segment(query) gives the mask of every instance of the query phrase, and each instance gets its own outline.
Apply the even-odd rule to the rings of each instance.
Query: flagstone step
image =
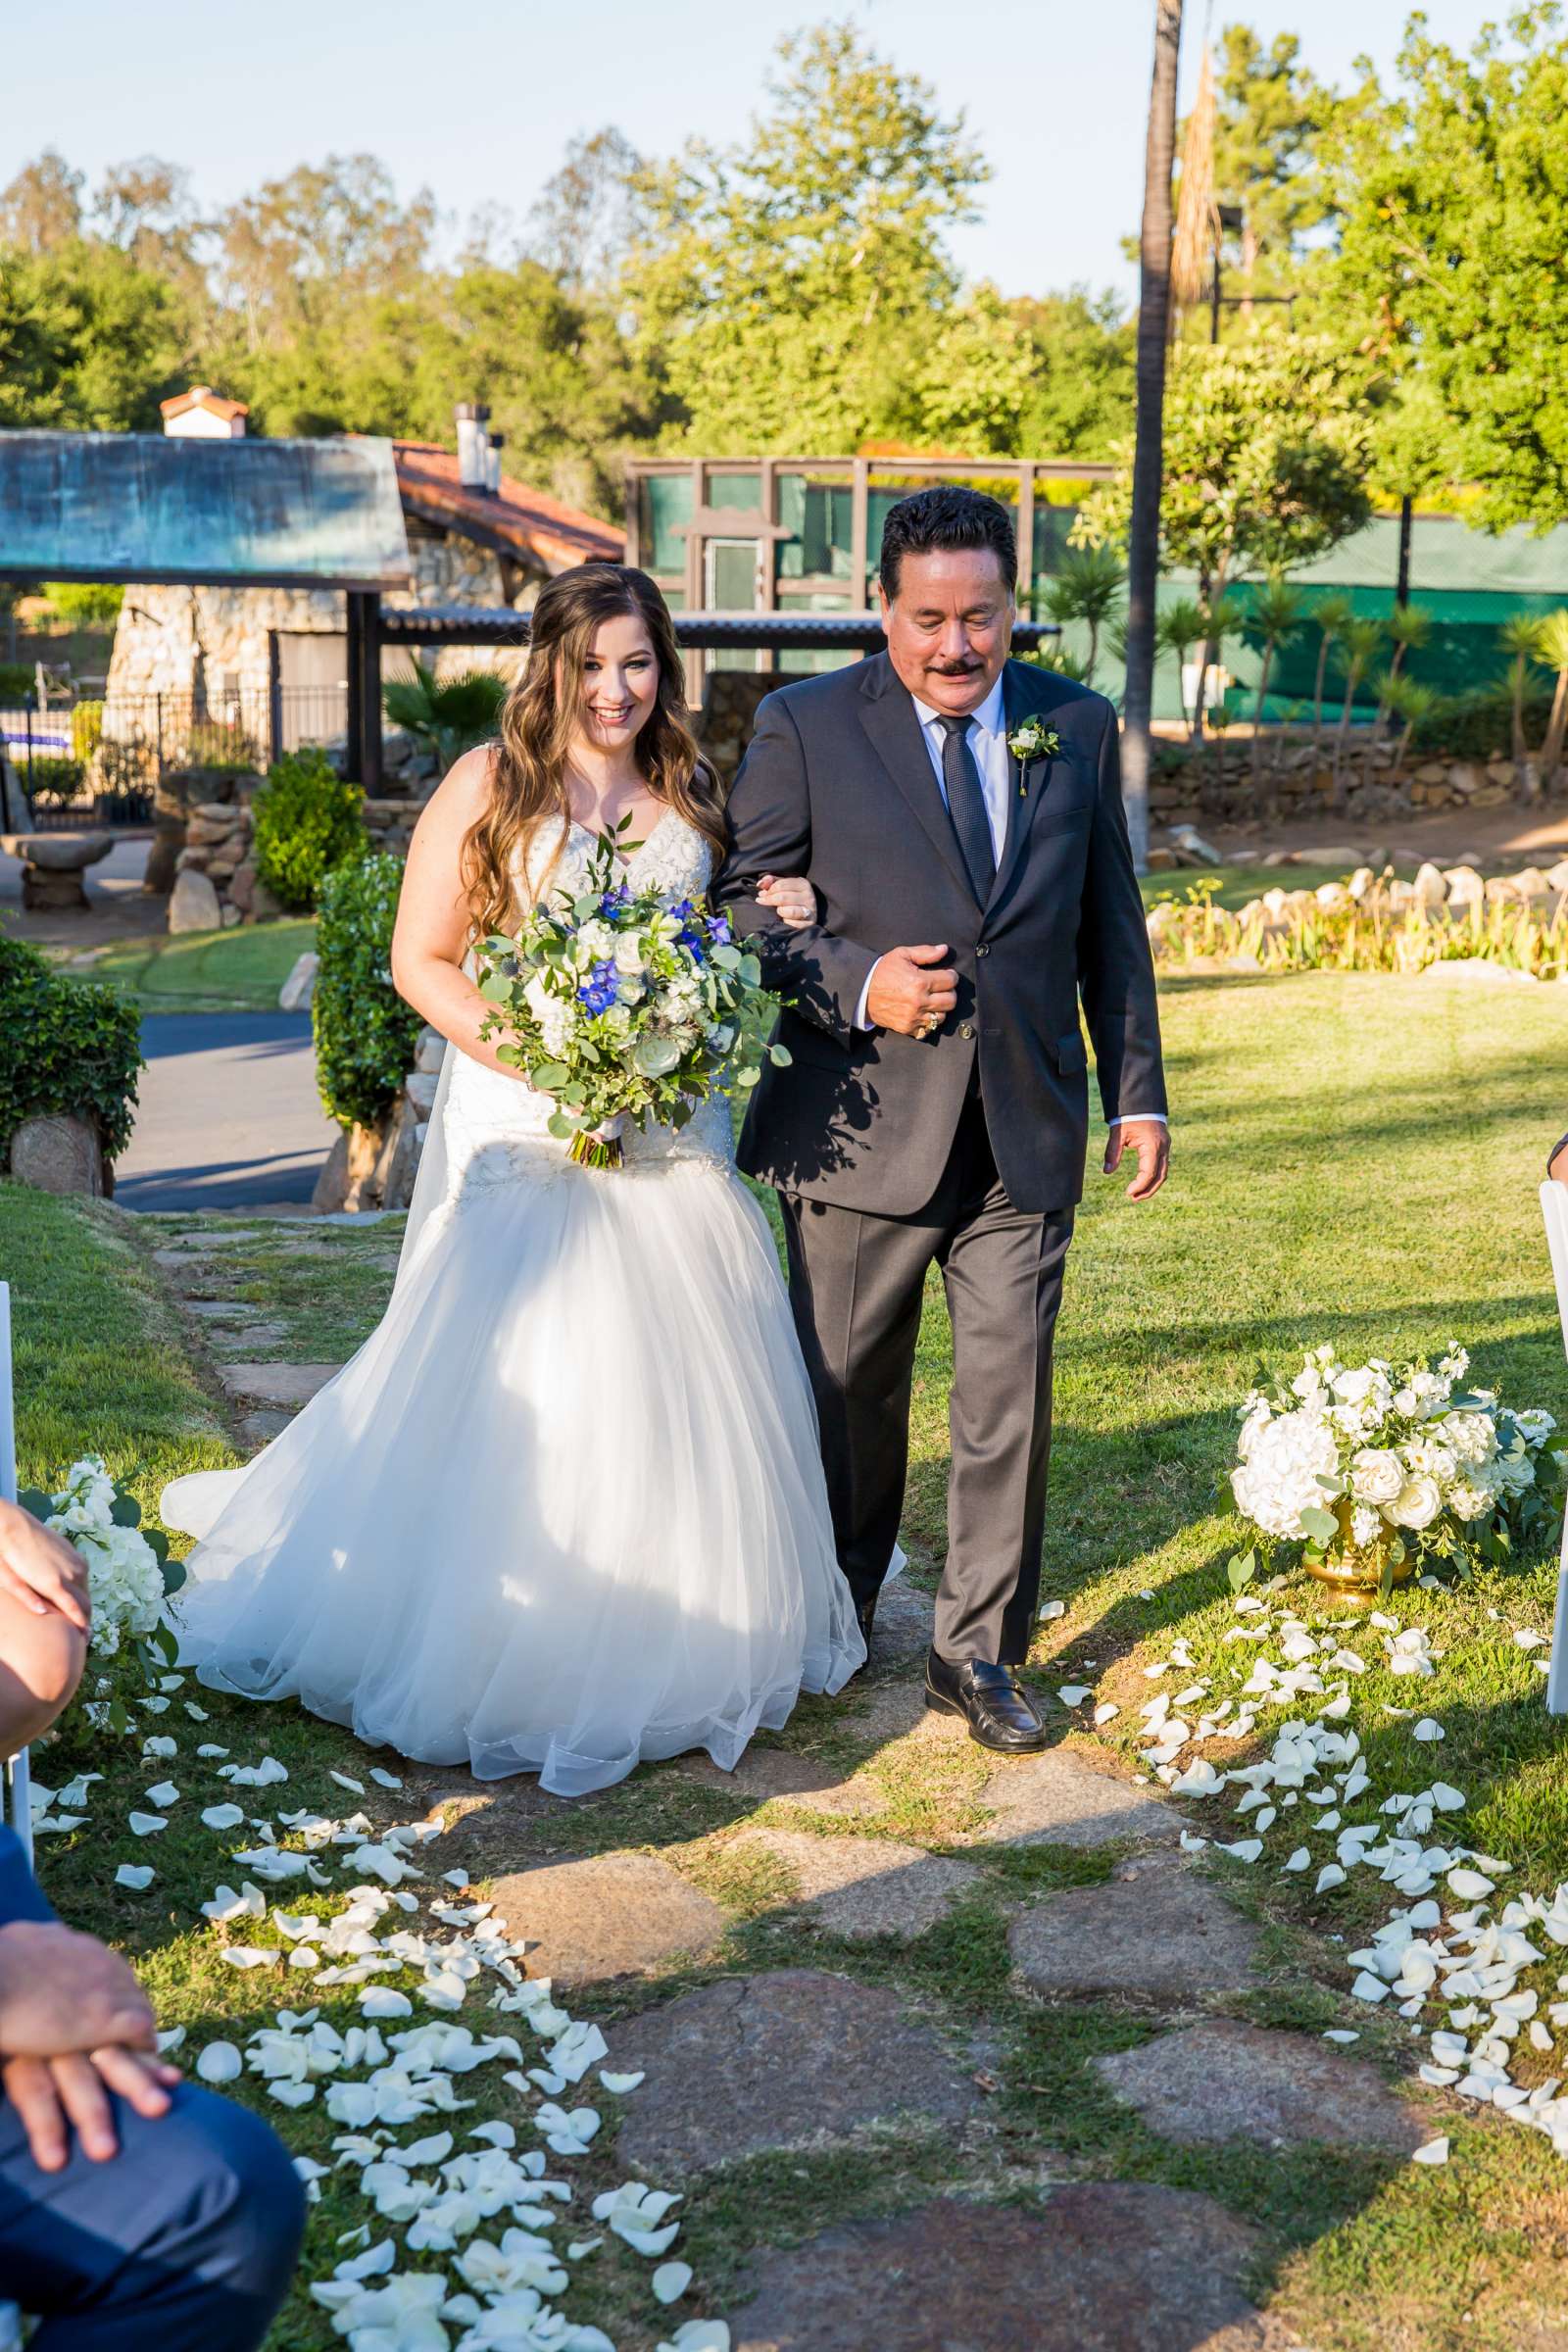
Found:
[[[885,1936],[916,1936],[945,1920],[953,1903],[980,1882],[982,1873],[970,1863],[933,1856],[916,1847],[891,1840],[760,1829],[744,1831],[726,1849],[726,1853],[761,1853],[782,1864],[795,1882],[798,1900],[827,1932],[855,1941]]]
[[[933,2030],[908,2018],[895,1992],[813,1970],[785,1970],[721,1980],[608,2030],[613,2069],[647,2071],[616,2137],[615,2160],[645,2178],[676,2175],[774,2149],[830,2141],[901,2116],[956,2128],[972,2112],[981,2097],[967,2067]],[[874,2329],[844,2339],[858,2352],[880,2340]]]
[[[745,2301],[728,2313],[733,2352],[1299,2352],[1298,2338],[1252,2306],[1242,2284],[1263,2249],[1259,2234],[1202,2194],[1145,2184],[1084,2182],[1054,2190],[1040,2212],[945,2198],[891,2219],[851,2222],[800,2244],[755,2256],[741,2286]]]
[[[1062,1747],[1004,1763],[980,1792],[980,1800],[994,1817],[979,1834],[981,1841],[1019,1844],[1051,1843],[1085,1848],[1125,1840],[1141,1843],[1177,1843],[1184,1823],[1170,1806],[1075,1749]]]
[[[643,1975],[678,1959],[706,1959],[721,1941],[726,1922],[721,1909],[663,1862],[650,1855],[613,1852],[591,1858],[553,1861],[494,1880],[489,1890],[512,1936],[526,1941],[525,1968],[530,1977],[549,1976],[572,1987]]]
[[[1092,2063],[1104,2082],[1163,2138],[1194,2144],[1245,2139],[1270,2146],[1325,2143],[1383,2148],[1408,2155],[1432,2133],[1370,2066],[1306,2035],[1216,2019],[1165,2034],[1131,2049],[1097,2058]]]
[[[889,1801],[884,1791],[868,1779],[849,1776],[794,1750],[749,1747],[733,1771],[724,1772],[703,1753],[681,1758],[675,1768],[683,1780],[759,1804],[779,1798],[801,1807],[831,1814],[868,1816],[887,1811]]]
[[[335,1363],[231,1362],[219,1365],[219,1378],[228,1395],[248,1402],[278,1407],[299,1407],[310,1401],[342,1367]]]
[[[1066,1889],[1046,1895],[1014,1921],[1008,1936],[1013,1964],[1025,1984],[1043,1993],[1069,1995],[1118,1994],[1158,2001],[1191,2002],[1205,1994],[1238,1993],[1253,1987],[1259,1934],[1211,1883],[1160,1856],[1125,1861],[1105,1885]]]

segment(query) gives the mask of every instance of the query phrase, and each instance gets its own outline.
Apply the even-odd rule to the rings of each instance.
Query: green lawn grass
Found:
[[[134,997],[143,1012],[175,1011],[276,1010],[279,990],[301,953],[315,948],[315,919],[303,918],[241,926],[226,931],[133,938],[114,942],[80,972],[67,975],[107,981]]]
[[[1568,1386],[1535,1192],[1545,1151],[1563,1127],[1568,992],[1311,973],[1278,980],[1176,980],[1164,989],[1176,1155],[1167,1191],[1138,1210],[1093,1169],[1069,1267],[1057,1353],[1056,1437],[1044,1592],[1068,1603],[1038,1642],[1033,1680],[1065,1739],[1081,1739],[1053,1694],[1071,1679],[1119,1703],[1129,1761],[1145,1664],[1182,1634],[1207,1671],[1231,1618],[1222,1563],[1233,1544],[1215,1497],[1255,1365],[1287,1370],[1303,1346],[1331,1339],[1349,1356],[1471,1347],[1477,1378],[1568,1420]],[[895,1985],[1000,2083],[972,2133],[895,2133],[856,2150],[760,2158],[691,2184],[680,2251],[699,2272],[689,2308],[722,2311],[758,2242],[792,2243],[848,2215],[893,2210],[941,2188],[1027,2199],[1065,2172],[1203,2189],[1260,2230],[1255,2294],[1320,2352],[1513,2352],[1561,2327],[1555,2269],[1568,2230],[1568,2173],[1542,2138],[1421,2092],[1454,2153],[1442,2173],[1341,2151],[1177,2147],[1107,2097],[1091,2060],[1158,2031],[1156,2019],[1122,2003],[1047,2005],[1019,1992],[1007,1970],[1006,1920],[1039,1890],[1103,1877],[1116,1854],[966,1846],[989,1768],[964,1742],[890,1746],[851,1701],[805,1700],[776,1744],[863,1771],[887,1811],[839,1821],[652,1768],[564,1816],[514,1787],[474,1792],[443,1854],[482,1878],[557,1851],[657,1850],[727,1908],[730,1936],[708,1969],[572,2004],[606,2020],[721,1970],[813,1964]],[[0,1187],[0,1271],[15,1282],[24,1476],[45,1481],[91,1444],[151,1502],[171,1470],[233,1458],[212,1371],[164,1299],[150,1251],[203,1220],[134,1220]],[[1511,1626],[1550,1629],[1555,1561],[1544,1554],[1505,1576],[1399,1602],[1444,1654],[1418,1700],[1446,1726],[1440,1770],[1468,1792],[1467,1837],[1544,1891],[1568,1875],[1568,1784],[1562,1739]],[[160,1899],[125,1895],[112,1878],[136,1841],[96,1831],[50,1843],[48,1881],[67,1914],[130,1947],[170,2020],[245,2031],[291,1988],[220,1970],[188,1920],[218,1874],[206,1844],[174,1827],[159,1842]],[[777,1869],[734,1849],[735,1832],[758,1821],[805,1831],[891,1838],[964,1854],[981,1872],[974,1892],[945,1924],[907,1945],[840,1943],[791,1907]],[[1264,1863],[1227,1875],[1266,1929],[1259,1985],[1230,2013],[1308,2032],[1353,2024],[1367,2063],[1407,2075],[1424,2044],[1349,1998],[1344,1955],[1374,1917],[1375,1890],[1357,1881],[1324,1898],[1269,1866],[1284,1852],[1274,1832]],[[390,1283],[391,1226],[332,1237],[326,1255],[299,1258],[283,1225],[212,1255],[196,1284],[283,1325],[289,1353],[342,1353],[362,1336]],[[906,1532],[926,1583],[943,1551],[950,1344],[935,1283],[920,1340]],[[352,1740],[283,1707],[264,1714],[205,1694],[216,1738],[251,1757],[264,1745],[291,1770],[290,1804],[334,1802],[324,1770],[366,1763]],[[637,2352],[658,2341],[634,2270],[587,2275],[574,2310]],[[1355,1691],[1355,1716],[1379,1785],[1409,1758],[1407,1727],[1382,1710],[1411,1693],[1374,1671]],[[148,1777],[133,1758],[81,1753],[111,1777],[99,1817],[112,1826]],[[296,2298],[274,2352],[326,2352],[324,2318]],[[317,2269],[364,2211],[334,2194],[312,2225]],[[412,1773],[400,1819],[465,1777]],[[325,2133],[309,2114],[289,2134],[318,2155]],[[1192,2014],[1228,2006],[1195,1984]]]

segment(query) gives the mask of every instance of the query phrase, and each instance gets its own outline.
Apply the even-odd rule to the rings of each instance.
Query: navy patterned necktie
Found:
[[[949,811],[977,902],[984,907],[996,879],[996,860],[991,827],[979,772],[968,739],[969,715],[939,715],[939,722],[944,732],[942,766]]]

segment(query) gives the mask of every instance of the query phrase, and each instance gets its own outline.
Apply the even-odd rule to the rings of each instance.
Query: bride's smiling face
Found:
[[[598,627],[584,661],[579,723],[585,741],[601,751],[622,750],[636,738],[653,714],[661,678],[657,654],[645,624],[637,614],[617,614]]]

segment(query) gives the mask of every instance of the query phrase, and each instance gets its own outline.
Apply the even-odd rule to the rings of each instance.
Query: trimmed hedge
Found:
[[[413,1064],[415,1047],[424,1020],[397,995],[390,973],[391,943],[403,874],[403,859],[383,851],[327,873],[319,892],[317,948],[319,962],[312,1000],[318,1092],[328,1115],[343,1124],[378,1125],[390,1110]]]
[[[324,752],[311,747],[274,761],[254,804],[254,860],[258,877],[289,911],[304,913],[316,909],[324,878],[330,871],[363,856],[366,844],[362,815],[364,794],[360,784],[340,778]]]
[[[104,983],[69,980],[57,974],[38,951],[0,934],[0,1035],[6,1046],[0,1056],[0,1162],[7,1156],[15,1129],[28,1117],[62,1114],[91,1118],[99,1128],[106,1156],[113,1160],[130,1140],[141,1056],[139,1016],[135,1005]]]

